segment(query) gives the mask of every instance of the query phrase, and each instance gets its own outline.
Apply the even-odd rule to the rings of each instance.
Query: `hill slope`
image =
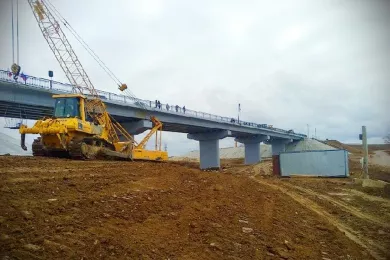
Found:
[[[326,143],[326,144],[339,149],[343,149],[346,150],[351,153],[356,154],[360,154],[362,152],[361,149],[354,147],[351,146],[340,142],[336,140],[327,140],[323,142]]]

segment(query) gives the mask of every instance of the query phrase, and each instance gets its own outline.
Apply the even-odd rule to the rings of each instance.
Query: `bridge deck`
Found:
[[[272,136],[284,138],[301,139],[306,136],[298,133],[292,133],[283,129],[274,128],[267,125],[244,121],[237,122],[234,118],[220,116],[189,109],[176,111],[174,106],[167,108],[166,104],[161,104],[161,109],[155,107],[155,101],[145,100],[98,90],[98,94],[108,105],[109,112],[120,122],[127,122],[144,118],[146,114],[152,113],[157,114],[160,119],[164,124],[164,131],[190,133],[222,129],[230,130],[234,132],[234,136],[249,134],[267,134]],[[0,89],[3,93],[0,97],[0,116],[17,118],[38,119],[44,116],[50,116],[53,112],[51,95],[55,93],[75,93],[75,87],[69,84],[53,81],[46,79],[29,76],[15,80],[8,71],[0,70]],[[38,103],[37,97],[45,97],[47,99],[41,98]],[[88,89],[83,92],[88,95]],[[124,110],[127,106],[128,110]]]

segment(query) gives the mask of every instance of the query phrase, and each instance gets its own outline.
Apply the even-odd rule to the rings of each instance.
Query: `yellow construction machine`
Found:
[[[140,143],[136,144],[135,145],[133,149],[132,154],[134,160],[151,160],[155,161],[161,160],[165,161],[168,160],[168,155],[166,151],[161,151],[161,144],[162,124],[156,117],[152,116],[150,118],[153,124],[153,127],[146,136],[142,139]],[[150,138],[154,135],[154,133],[156,138],[155,141],[155,150],[146,150],[145,147]]]
[[[75,94],[65,94],[53,95],[55,102],[53,116],[37,121],[33,127],[29,128],[22,124],[19,130],[21,134],[21,146],[26,151],[25,134],[41,134],[32,144],[32,151],[34,156],[44,156],[67,157],[78,159],[93,159],[100,156],[105,156],[117,158],[162,161],[168,160],[167,151],[161,151],[161,138],[162,124],[156,117],[150,116],[154,126],[144,139],[138,145],[132,136],[107,112],[106,106],[99,96],[56,19],[52,12],[54,7],[40,1],[28,0],[28,1],[44,37],[70,82],[74,87]],[[155,150],[145,150],[146,144],[153,134],[156,134],[156,143]],[[120,91],[127,89],[126,84],[119,83]],[[158,134],[160,137],[158,146]]]

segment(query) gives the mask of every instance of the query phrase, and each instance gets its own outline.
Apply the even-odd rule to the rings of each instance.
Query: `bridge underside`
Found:
[[[42,119],[44,117],[52,116],[54,111],[52,107],[42,106],[13,103],[13,102],[0,101],[0,117],[17,118],[36,120]],[[163,123],[163,131],[185,133],[196,133],[217,130],[203,127],[192,126],[183,124],[174,123]],[[122,124],[130,123],[135,121],[139,121],[139,118],[135,118],[112,115],[115,120]]]
[[[0,101],[0,117],[19,118],[37,120],[43,118],[44,116],[48,116],[53,115],[53,108],[49,108],[45,106],[29,105],[13,103],[12,102]]]

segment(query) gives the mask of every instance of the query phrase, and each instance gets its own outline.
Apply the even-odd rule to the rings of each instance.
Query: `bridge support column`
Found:
[[[273,141],[275,142],[271,142],[271,148],[273,157],[275,155],[280,155],[280,153],[285,151],[286,144],[285,142],[281,142]]]
[[[187,138],[190,139],[199,141],[200,151],[200,169],[220,169],[219,144],[219,140],[231,135],[231,132],[227,130],[221,130],[223,131],[214,132],[196,133],[187,135]]]
[[[140,134],[147,130],[152,128],[153,126],[151,121],[147,120],[138,120],[140,121],[135,121],[123,123],[120,124],[132,135],[135,135]]]
[[[259,163],[261,160],[260,143],[268,138],[266,137],[268,136],[264,136],[254,135],[256,136],[240,137],[235,138],[235,142],[236,141],[240,143],[243,143],[245,147],[245,164],[247,165]]]
[[[293,141],[294,140],[288,139],[272,139],[267,142],[270,144],[271,144],[272,154],[272,155],[273,175],[279,176],[281,175],[280,168],[280,163],[279,159],[280,157],[280,153],[285,152],[286,148],[286,144],[287,144]]]

